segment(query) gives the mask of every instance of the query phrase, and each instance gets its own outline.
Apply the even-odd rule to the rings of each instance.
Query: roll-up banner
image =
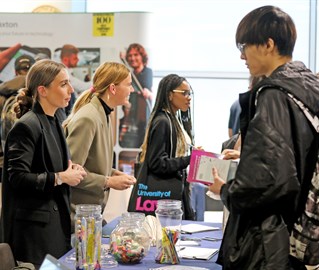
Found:
[[[83,81],[91,81],[94,75],[95,69],[102,63],[106,61],[112,61],[124,63],[133,71],[128,62],[120,54],[126,51],[130,44],[137,43],[144,47],[150,60],[149,27],[152,14],[145,12],[124,12],[122,13],[38,13],[21,13],[17,14],[7,13],[0,14],[0,81],[7,81],[15,77],[14,63],[16,58],[23,54],[29,54],[37,59],[50,58],[60,62],[60,52],[63,45],[70,44],[76,46],[79,50],[77,66],[71,69],[72,75]],[[151,105],[150,101],[144,98],[139,87],[144,87],[142,81],[133,84],[136,88],[130,97],[130,106],[117,108],[114,113],[114,150],[115,154],[114,167],[133,175],[134,171],[134,162],[143,139]],[[152,82],[152,77],[147,79]]]

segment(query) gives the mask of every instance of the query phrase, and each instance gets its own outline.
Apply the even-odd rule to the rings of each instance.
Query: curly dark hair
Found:
[[[142,146],[141,145],[142,151],[140,157],[142,162],[144,160],[147,149],[148,142],[148,138],[149,130],[156,115],[163,110],[169,112],[169,115],[174,116],[175,114],[169,99],[170,94],[173,90],[177,88],[184,82],[188,82],[185,78],[180,76],[176,74],[170,74],[161,79],[159,84],[154,107],[151,114],[147,127]],[[173,127],[176,131],[178,138],[184,138],[183,132],[178,121],[176,117],[170,117],[172,122]],[[193,139],[191,135],[192,126],[190,114],[189,113],[189,118],[186,122],[182,121],[184,128],[189,135]],[[186,144],[185,140],[182,139],[183,144]]]
[[[128,52],[129,54],[130,50],[135,49],[139,52],[142,57],[143,64],[146,66],[148,62],[148,54],[146,52],[145,48],[141,45],[137,43],[133,43],[131,44],[130,44],[126,52],[126,61],[128,61]]]

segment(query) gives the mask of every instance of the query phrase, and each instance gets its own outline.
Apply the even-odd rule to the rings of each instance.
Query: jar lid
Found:
[[[135,219],[142,220],[142,222],[145,218],[145,213],[139,212],[124,212],[126,213],[122,213],[122,219]]]
[[[179,200],[171,200],[166,199],[162,200],[158,200],[157,203],[157,208],[167,208],[172,209],[181,208],[181,201]]]
[[[101,213],[101,206],[96,204],[80,204],[76,205],[76,212],[84,212],[86,213],[91,212],[97,212]]]

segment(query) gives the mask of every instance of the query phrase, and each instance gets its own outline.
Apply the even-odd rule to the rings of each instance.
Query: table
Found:
[[[155,257],[156,247],[152,247],[147,255],[141,262],[137,264],[129,265],[119,264],[117,268],[112,269],[125,270],[149,270],[150,268],[154,269],[165,266],[164,264],[159,264],[155,263]],[[214,255],[210,260],[200,260],[180,259],[181,263],[178,265],[187,266],[202,267],[206,268],[210,270],[220,270],[223,268],[221,266],[215,263],[218,255]],[[212,237],[222,239],[222,231],[221,229],[217,231],[211,231],[189,234],[186,236],[199,238],[206,237]],[[104,226],[103,229],[103,235],[109,235],[118,223],[119,217]],[[221,241],[213,241],[201,240],[201,247],[219,248]],[[198,221],[189,221],[183,220],[181,225],[192,223],[200,224],[222,228],[222,223],[210,223]],[[75,269],[74,265],[70,264],[64,259],[74,251],[73,249],[66,254],[58,260],[67,266],[71,269]],[[103,243],[108,243],[109,239],[104,237],[102,240]]]

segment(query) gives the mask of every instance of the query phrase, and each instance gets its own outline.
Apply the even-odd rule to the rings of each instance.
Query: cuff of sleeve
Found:
[[[52,190],[55,184],[55,174],[50,172],[51,173],[45,173],[47,172],[43,173],[42,173],[37,176],[37,181],[39,184],[40,185],[36,188],[39,190],[42,190],[47,191]]]
[[[105,177],[105,182],[104,191],[109,191],[110,187],[108,187],[108,181],[110,177],[108,176]]]
[[[184,161],[185,168],[190,164],[190,160],[191,156],[190,155],[188,156],[183,157],[183,161]]]
[[[220,197],[224,204],[225,204],[226,200],[227,192],[227,185],[226,183],[222,185],[221,188],[220,193]]]

